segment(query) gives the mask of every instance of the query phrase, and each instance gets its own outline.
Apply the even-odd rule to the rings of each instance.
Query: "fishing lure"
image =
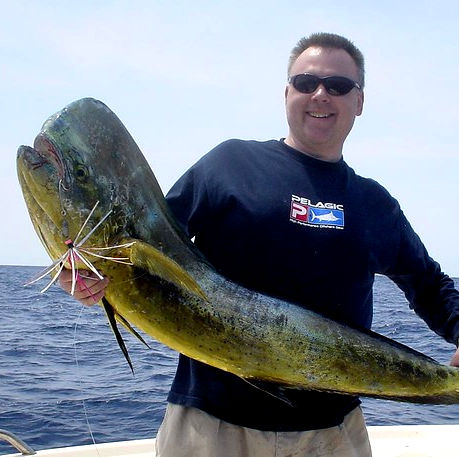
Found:
[[[114,246],[100,247],[83,247],[84,244],[97,229],[109,216],[113,210],[109,210],[81,241],[78,241],[83,231],[99,203],[98,200],[84,222],[74,240],[69,239],[64,242],[68,249],[61,257],[56,260],[48,267],[43,270],[34,278],[25,284],[26,286],[37,282],[57,270],[51,280],[40,292],[44,293],[56,282],[67,263],[70,265],[72,272],[72,284],[70,293],[73,297],[77,283],[81,287],[87,289],[90,293],[93,296],[83,279],[88,277],[81,274],[77,266],[77,261],[79,260],[100,279],[104,279],[102,275],[85,255],[125,264],[132,265],[128,257],[121,257],[105,256],[100,253],[119,248],[126,248],[131,246],[136,242],[131,242]]]

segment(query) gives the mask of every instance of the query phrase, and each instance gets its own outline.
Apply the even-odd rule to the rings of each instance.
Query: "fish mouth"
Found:
[[[25,164],[27,168],[33,171],[38,170],[50,162],[43,156],[40,152],[33,148],[28,146],[20,146],[18,150],[18,160]]]
[[[32,173],[46,166],[49,166],[56,170],[56,173],[62,184],[67,175],[65,166],[61,155],[58,151],[58,148],[54,142],[43,131],[35,138],[33,147],[25,146],[20,146],[18,150],[18,162],[22,162]]]
[[[53,259],[59,257],[64,248],[61,241],[65,234],[65,228],[68,224],[62,208],[62,202],[63,178],[65,171],[63,162],[56,148],[48,138],[40,134],[40,139],[36,139],[33,148],[28,146],[20,146],[17,153],[17,169],[18,177],[34,228],[37,234],[49,255]]]
[[[64,162],[58,148],[52,139],[45,134],[44,132],[40,132],[35,139],[33,148],[36,152],[39,157],[44,161],[53,163],[56,167],[59,178],[63,180],[65,176],[65,169]]]

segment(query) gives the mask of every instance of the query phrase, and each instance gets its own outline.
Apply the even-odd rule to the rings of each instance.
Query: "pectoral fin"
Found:
[[[150,245],[141,241],[132,239],[128,240],[123,240],[122,256],[126,255],[134,266],[146,271],[151,275],[157,277],[166,282],[174,285],[174,286],[200,298],[206,300],[206,296],[200,287],[192,277],[181,266],[157,249]],[[133,366],[128,353],[126,346],[117,326],[117,321],[121,324],[144,344],[148,347],[148,345],[137,331],[133,329],[129,322],[114,309],[106,298],[102,298],[102,303],[108,319],[111,328],[116,338],[120,348],[133,373],[134,373]]]
[[[129,254],[130,260],[134,265],[147,271],[152,275],[158,277],[167,282],[174,284],[177,288],[186,290],[187,292],[197,296],[202,299],[207,300],[207,298],[202,290],[195,280],[189,275],[187,271],[174,261],[152,246],[141,241],[135,240],[135,242],[129,249]]]

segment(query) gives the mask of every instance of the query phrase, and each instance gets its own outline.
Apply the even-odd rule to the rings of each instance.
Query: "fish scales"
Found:
[[[137,145],[116,115],[100,101],[87,98],[72,103],[46,121],[32,147],[20,146],[17,157],[18,176],[33,225],[53,262],[64,256],[68,247],[65,242],[75,237],[93,210],[83,237],[103,218],[107,217],[85,243],[85,247],[97,248],[107,256],[128,258],[132,264],[128,265],[89,255],[93,265],[110,279],[106,292],[106,306],[110,306],[118,320],[129,328],[133,326],[181,353],[237,375],[256,385],[260,380],[270,392],[279,386],[424,403],[459,403],[459,369],[441,364],[407,347],[373,332],[354,329],[299,306],[249,290],[224,278],[204,259],[173,218],[154,175]],[[76,257],[77,268],[88,267]],[[328,218],[336,217],[330,212]]]

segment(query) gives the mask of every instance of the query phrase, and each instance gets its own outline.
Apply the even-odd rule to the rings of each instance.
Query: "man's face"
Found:
[[[290,83],[285,90],[286,109],[289,132],[285,141],[289,145],[311,156],[328,161],[338,161],[341,157],[343,144],[353,125],[356,116],[361,114],[363,106],[363,92],[355,87],[347,94],[339,96],[329,95],[321,83],[312,94],[305,94],[297,91]],[[349,54],[344,50],[315,47],[310,47],[301,54],[291,68],[290,76],[305,73],[309,73],[320,77],[333,76],[344,76],[359,83],[359,72],[357,66]]]

